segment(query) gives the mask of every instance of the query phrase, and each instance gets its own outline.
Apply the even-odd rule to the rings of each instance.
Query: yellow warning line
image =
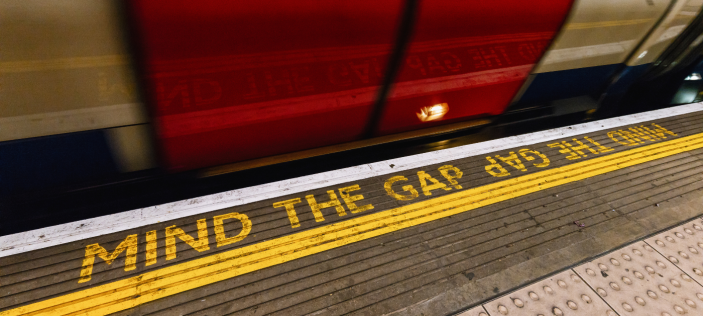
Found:
[[[703,133],[650,145],[527,175],[455,193],[298,233],[163,268],[126,279],[113,282],[6,311],[0,312],[0,316],[13,315],[103,315],[127,309],[145,303],[261,269],[356,242],[475,209],[484,206],[635,165],[703,147]]]
[[[627,20],[605,21],[589,22],[569,23],[566,25],[566,29],[569,30],[584,29],[595,28],[610,27],[619,26],[634,25],[648,22],[653,19],[633,19],[631,20]]]

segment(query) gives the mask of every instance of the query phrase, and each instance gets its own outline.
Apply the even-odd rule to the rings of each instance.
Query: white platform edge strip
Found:
[[[703,103],[695,103],[670,108],[579,124],[532,133],[509,137],[383,161],[295,178],[168,203],[34,230],[0,237],[0,257],[8,256],[85,239],[184,217],[302,192],[334,185],[426,166],[507,149],[520,146],[526,146],[547,141],[658,119],[695,112],[703,111]]]

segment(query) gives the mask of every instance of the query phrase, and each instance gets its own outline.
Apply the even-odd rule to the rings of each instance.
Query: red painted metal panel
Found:
[[[490,1],[433,0],[421,2],[418,21],[409,51],[404,58],[403,66],[388,101],[379,129],[379,134],[388,134],[458,121],[476,117],[495,115],[503,112],[564,21],[571,5],[572,0],[544,0],[530,1],[512,0]],[[447,104],[435,109],[440,112],[433,117],[426,116],[423,123],[422,110],[443,103]]]
[[[385,70],[404,2],[400,0],[319,1],[315,0],[158,0],[142,1],[132,0],[132,7],[143,50],[149,93],[157,130],[167,167],[173,170],[183,170],[251,159],[356,140],[361,137]],[[554,35],[568,10],[571,0],[538,0],[527,2],[514,0],[484,1],[422,0],[413,40],[380,125],[381,135],[502,112]],[[417,114],[422,107],[446,102],[450,111],[440,120],[422,123]]]
[[[360,139],[380,83],[395,35],[402,4],[400,0],[319,1],[315,0],[200,0],[161,0],[135,1],[131,4],[142,44],[156,126],[168,169],[181,170],[245,160]]]

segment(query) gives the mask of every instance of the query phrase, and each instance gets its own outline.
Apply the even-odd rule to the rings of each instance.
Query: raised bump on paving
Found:
[[[496,315],[500,316],[505,315],[579,315],[590,316],[601,315],[614,316],[615,314],[607,304],[583,282],[579,276],[571,270],[568,270],[503,296],[483,305],[491,316]]]
[[[640,315],[699,315],[703,313],[703,287],[692,278],[693,272],[685,273],[678,266],[681,260],[673,255],[683,248],[703,248],[703,243],[699,246],[703,229],[703,219],[696,219],[649,238],[647,242],[639,241],[568,270],[499,297],[455,316],[470,316],[479,315],[484,309],[489,312],[484,316],[521,315],[603,315],[609,316]],[[648,243],[657,241],[658,247],[652,247]],[[694,261],[693,265],[701,266],[700,261]],[[680,243],[676,248],[669,246],[674,243]],[[686,239],[695,235],[697,240]],[[663,245],[662,239],[667,239],[668,243]],[[670,247],[661,253],[657,250]],[[689,249],[689,253],[697,253]]]
[[[671,315],[684,314],[695,315],[703,313],[703,287],[644,242],[638,242],[579,266],[573,269],[607,302],[621,315],[663,315],[667,312]]]
[[[458,316],[489,316],[483,306],[478,306],[463,312],[457,315]]]
[[[699,220],[690,222],[646,239],[647,243],[661,254],[668,258],[669,261],[685,272],[699,283],[703,285],[703,221]]]

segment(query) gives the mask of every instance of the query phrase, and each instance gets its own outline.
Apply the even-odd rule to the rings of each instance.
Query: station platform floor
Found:
[[[703,163],[703,104],[687,105],[597,121],[398,158],[79,221],[0,237],[0,315],[483,315],[703,315]]]

